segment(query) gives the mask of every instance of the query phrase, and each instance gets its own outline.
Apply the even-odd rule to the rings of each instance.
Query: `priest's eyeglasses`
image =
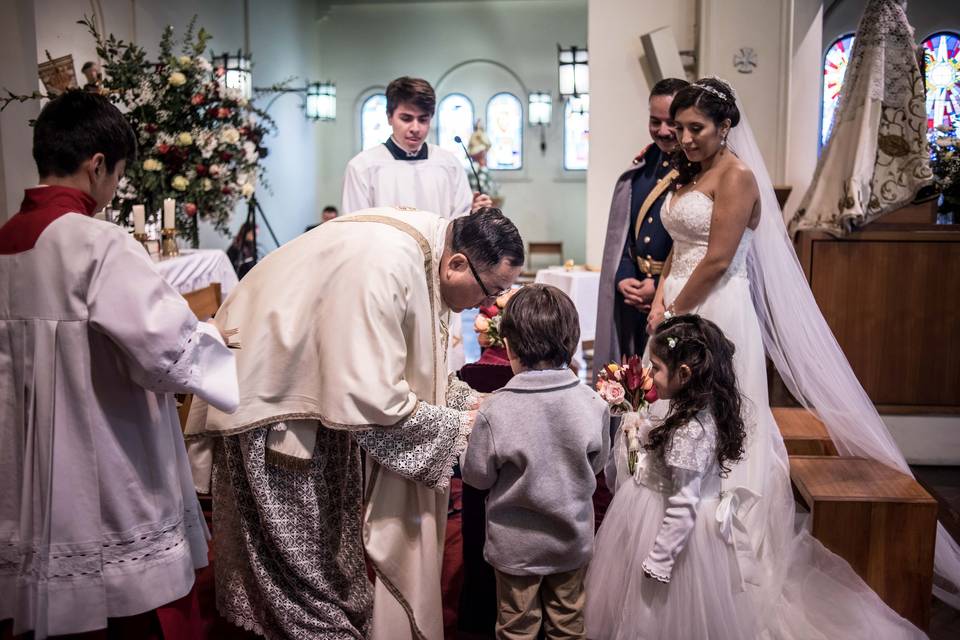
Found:
[[[471,272],[481,289],[486,299],[498,297],[504,293],[503,291],[494,292],[494,293],[489,292],[487,288],[481,279],[479,273],[466,253],[463,253]]]

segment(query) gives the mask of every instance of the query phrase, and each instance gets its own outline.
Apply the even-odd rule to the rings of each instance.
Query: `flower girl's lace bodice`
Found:
[[[672,264],[669,276],[673,278],[688,278],[706,254],[709,238],[714,202],[704,191],[692,190],[677,197],[674,193],[669,194],[663,209],[662,219],[664,226],[674,241]],[[747,228],[744,232],[736,253],[723,279],[731,277],[747,277],[746,260],[754,230]]]

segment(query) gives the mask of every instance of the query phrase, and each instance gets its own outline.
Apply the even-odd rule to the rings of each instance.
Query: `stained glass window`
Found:
[[[922,44],[924,54],[926,85],[926,108],[928,116],[928,127],[931,131],[938,127],[951,129],[954,135],[960,134],[960,34],[953,32],[939,32],[928,37]]]
[[[386,105],[386,94],[378,93],[370,96],[363,101],[361,108],[361,149],[365,150],[386,141],[392,132],[391,128],[387,120]]]
[[[586,170],[588,166],[589,136],[589,95],[568,98],[564,108],[564,132],[563,167],[567,170]]]
[[[517,170],[522,168],[522,152],[523,112],[520,100],[512,94],[503,92],[495,95],[490,99],[487,105],[487,133],[491,141],[492,146],[487,155],[487,164],[490,169],[499,170]]]
[[[820,140],[821,145],[825,144],[828,139],[833,118],[839,99],[842,85],[849,61],[850,52],[853,46],[854,34],[849,34],[839,38],[828,48],[824,59],[823,72],[822,113]]]
[[[455,136],[460,136],[464,145],[468,144],[473,130],[474,120],[474,109],[470,100],[462,94],[455,93],[448,95],[441,100],[437,112],[437,126],[438,144],[443,148],[451,152],[466,166],[467,162],[466,157],[461,145],[455,141]]]

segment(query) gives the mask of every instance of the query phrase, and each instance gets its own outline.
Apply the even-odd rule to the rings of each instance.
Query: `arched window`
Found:
[[[473,130],[474,118],[474,109],[470,100],[464,94],[454,93],[446,96],[440,101],[437,111],[437,133],[439,146],[453,153],[466,166],[467,160],[461,145],[455,141],[455,136],[460,136],[464,145],[468,143]]]
[[[564,107],[564,128],[563,169],[580,171],[588,169],[589,133],[589,95],[568,98]]]
[[[839,100],[843,81],[849,62],[850,52],[853,46],[854,34],[847,34],[834,41],[827,50],[823,61],[822,116],[820,134],[820,144],[824,145],[829,137],[834,114]]]
[[[386,96],[382,93],[377,93],[368,97],[362,102],[360,118],[361,122],[361,151],[385,142],[391,134],[391,128],[387,120],[386,105]]]
[[[960,33],[944,31],[931,35],[923,43],[926,85],[926,109],[928,117],[928,129],[932,132],[934,128],[949,129],[954,136],[960,134]]]
[[[490,169],[499,170],[518,170],[522,168],[523,138],[523,114],[521,102],[517,97],[510,93],[502,92],[491,97],[487,105],[487,133],[491,141],[492,146],[487,155],[487,164]]]

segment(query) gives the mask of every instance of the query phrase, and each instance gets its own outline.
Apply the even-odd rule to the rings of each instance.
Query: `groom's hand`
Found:
[[[635,278],[625,278],[618,283],[617,287],[619,291],[624,298],[625,303],[641,311],[647,311],[655,293],[655,288],[654,281],[649,278],[642,281]]]

